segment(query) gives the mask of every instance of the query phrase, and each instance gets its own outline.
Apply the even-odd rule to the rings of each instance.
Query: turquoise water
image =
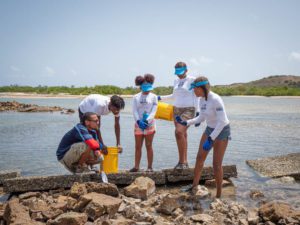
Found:
[[[231,120],[232,138],[226,152],[223,164],[236,164],[238,168],[238,178],[233,180],[237,187],[235,198],[245,199],[250,189],[258,189],[267,191],[267,195],[276,195],[288,200],[295,206],[300,208],[300,199],[294,197],[299,194],[300,188],[299,183],[292,184],[271,183],[268,178],[262,178],[245,164],[245,160],[291,153],[300,152],[300,98],[238,97],[223,97],[230,122]],[[68,172],[57,162],[55,153],[62,136],[78,122],[78,114],[66,115],[58,113],[31,113],[1,112],[0,117],[0,170],[18,168],[22,170],[23,175],[43,175],[64,174]],[[174,167],[178,160],[178,156],[174,133],[174,127],[172,122],[158,120],[157,125],[157,132],[154,139],[154,169]],[[133,127],[134,123],[131,111],[131,99],[126,99],[126,107],[121,116],[121,140],[124,151],[119,158],[119,169],[128,169],[133,166],[134,158],[134,142]],[[0,101],[10,101],[14,100],[24,103],[53,106],[60,106],[77,110],[80,99],[64,99],[60,98],[30,99],[0,98]],[[200,128],[191,127],[188,132],[188,158],[190,166],[194,164],[201,134],[206,127],[203,123]],[[109,115],[103,117],[101,130],[106,145],[115,145],[113,117]],[[142,168],[147,167],[145,149],[143,149]],[[212,165],[212,153],[206,161],[206,165]]]

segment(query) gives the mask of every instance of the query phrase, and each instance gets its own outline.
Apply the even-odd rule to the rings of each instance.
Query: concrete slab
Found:
[[[255,170],[263,176],[275,178],[278,177],[287,176],[291,176],[295,178],[296,180],[300,180],[300,153],[291,153],[293,154],[284,155],[280,156],[270,157],[254,160],[247,160],[246,163]]]
[[[37,191],[41,191],[62,188],[70,188],[74,182],[86,182],[91,181],[98,182],[102,182],[100,175],[96,174],[83,174],[79,175],[71,175],[49,176],[41,176],[21,177],[10,179],[6,179],[3,184],[4,191],[7,193],[20,192]],[[163,185],[169,183],[173,183],[183,181],[193,181],[193,168],[190,169],[186,169],[182,171],[170,169],[160,171],[150,172],[143,172],[131,173],[127,171],[119,171],[119,173],[113,174],[107,174],[109,182],[118,185],[128,185],[132,183],[137,177],[143,176],[148,177],[154,180],[157,185]],[[229,165],[227,166],[223,166],[224,178],[235,177],[237,176],[236,165]],[[204,180],[213,178],[213,171],[212,167],[204,167],[202,179]]]
[[[19,177],[21,174],[21,170],[3,170],[1,171],[0,172],[0,185],[2,185],[4,180],[7,179]]]

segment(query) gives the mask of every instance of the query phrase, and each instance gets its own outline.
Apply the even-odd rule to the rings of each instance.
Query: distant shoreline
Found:
[[[26,98],[63,98],[78,99],[82,99],[86,97],[88,95],[73,95],[64,93],[56,94],[40,94],[32,93],[14,92],[4,92],[0,93],[0,99],[3,98],[21,98],[19,99]],[[294,99],[300,98],[300,96],[271,96],[269,97],[257,95],[232,95],[227,97],[241,97],[250,98],[254,97],[273,98],[296,98]],[[120,95],[121,97],[126,98],[131,98],[134,96],[132,95]],[[112,95],[107,95],[110,96]]]

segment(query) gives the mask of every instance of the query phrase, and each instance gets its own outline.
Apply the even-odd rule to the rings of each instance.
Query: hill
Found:
[[[272,75],[274,76],[265,77],[261,79],[253,81],[246,83],[236,83],[229,85],[223,85],[226,86],[230,86],[232,87],[244,85],[247,86],[266,87],[300,87],[300,76],[290,75]]]

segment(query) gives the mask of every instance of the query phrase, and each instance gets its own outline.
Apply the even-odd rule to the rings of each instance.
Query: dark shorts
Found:
[[[217,137],[216,139],[221,140],[231,140],[231,131],[230,126],[229,124],[225,126]],[[207,126],[204,133],[208,136],[213,132],[214,128],[211,128]]]

